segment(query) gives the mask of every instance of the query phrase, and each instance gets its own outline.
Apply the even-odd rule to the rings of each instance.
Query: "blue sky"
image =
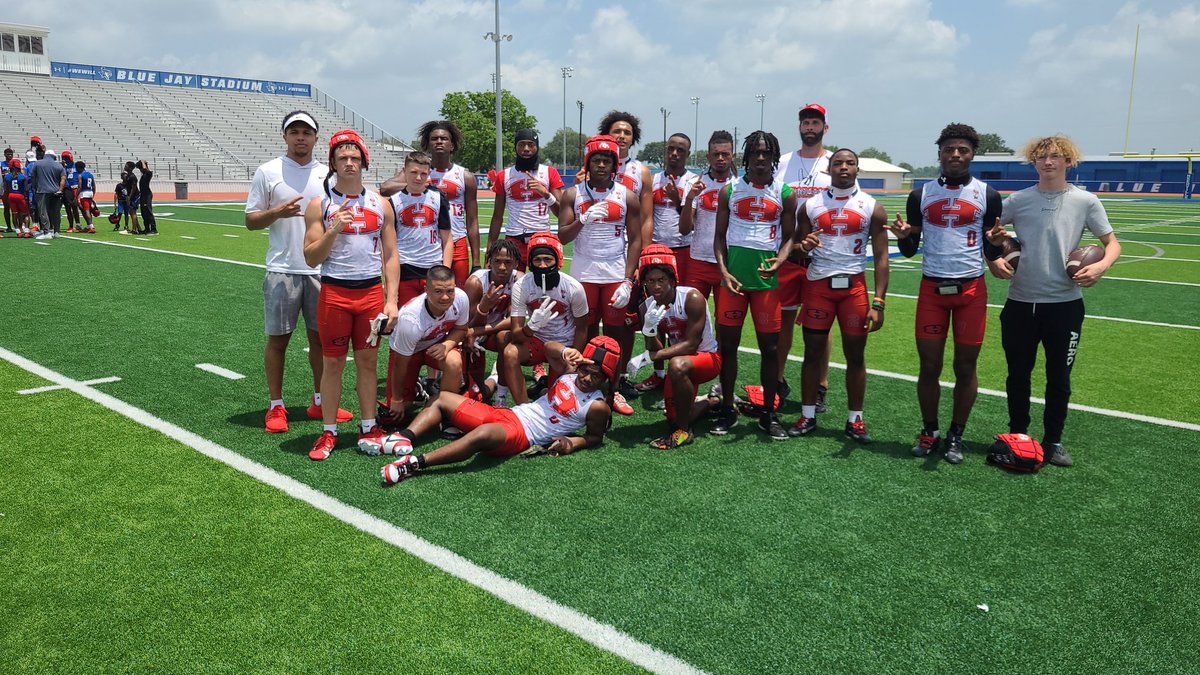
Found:
[[[754,94],[764,93],[763,126],[777,134],[786,151],[799,145],[795,114],[802,104],[819,101],[829,109],[829,143],[861,149],[872,145],[916,166],[935,163],[934,140],[943,125],[956,120],[1000,135],[1014,148],[1033,136],[1061,132],[1072,136],[1088,155],[1123,150],[1135,27],[1142,28],[1129,150],[1171,152],[1200,148],[1200,38],[1200,7],[1198,3],[1022,0],[966,2],[905,0],[661,1],[503,0],[500,32],[515,36],[502,46],[504,84],[529,107],[546,139],[563,123],[562,65],[576,68],[567,84],[568,126],[578,126],[577,99],[584,102],[584,129],[590,132],[603,112],[617,107],[640,115],[647,140],[662,137],[662,107],[669,109],[668,130],[694,133],[696,109],[689,98],[697,95],[700,137],[720,127],[743,134],[758,127],[760,108]],[[482,36],[493,29],[493,3],[487,0],[355,1],[285,0],[198,0],[187,4],[124,0],[119,17],[107,11],[82,22],[73,17],[79,3],[45,0],[6,8],[6,21],[49,27],[48,49],[53,60],[306,82],[326,90],[387,130],[409,139],[419,124],[435,117],[445,92],[490,88],[494,45]]]

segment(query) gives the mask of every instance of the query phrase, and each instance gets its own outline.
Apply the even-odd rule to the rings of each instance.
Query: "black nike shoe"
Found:
[[[728,434],[733,427],[736,426],[738,419],[738,412],[733,408],[722,408],[718,414],[716,422],[710,430],[710,434],[721,436]]]

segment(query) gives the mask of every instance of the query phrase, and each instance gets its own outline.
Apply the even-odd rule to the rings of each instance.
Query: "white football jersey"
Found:
[[[682,341],[686,333],[687,319],[685,303],[688,292],[695,289],[685,286],[676,286],[675,298],[667,313],[659,324],[659,336],[665,335],[672,344]],[[718,348],[713,332],[711,316],[706,304],[704,327],[700,343],[697,349],[697,353],[707,353],[716,352]],[[643,312],[648,308],[652,299],[646,299],[642,305]]]
[[[623,162],[619,162],[616,170],[617,180],[629,190],[633,192],[636,197],[640,198],[643,189],[642,180],[642,169],[644,165],[640,160],[629,158]]]
[[[820,158],[805,158],[800,156],[798,149],[782,157],[775,173],[775,178],[781,180],[790,187],[797,196],[798,204],[817,194],[831,185],[831,177],[828,171],[829,160],[832,156],[832,151],[826,150]]]
[[[352,197],[341,194],[333,190],[328,197],[322,197],[323,225],[327,231],[332,225],[333,217],[338,210],[349,210],[353,216],[353,222],[343,228],[335,239],[328,256],[320,268],[324,277],[351,281],[379,278],[383,269],[380,246],[380,233],[384,220],[382,199],[378,193],[368,190],[362,194]]]
[[[406,189],[393,195],[390,199],[396,215],[397,245],[400,263],[426,269],[443,263],[443,249],[440,235],[439,220],[443,197],[437,189],[427,189],[418,195],[410,195]]]
[[[599,390],[585,393],[578,388],[575,374],[567,374],[560,377],[550,388],[545,395],[534,401],[514,407],[512,411],[521,423],[530,445],[548,445],[557,436],[565,436],[570,435],[585,427],[587,415],[592,403],[603,398],[604,394]]]
[[[716,216],[718,207],[719,191],[736,178],[731,174],[723,180],[714,179],[708,171],[700,176],[704,184],[703,190],[693,199],[692,206],[695,211],[693,217],[693,237],[691,245],[691,255],[693,259],[716,263],[714,248]]]
[[[573,206],[576,220],[582,220],[583,216],[593,205],[602,204],[607,209],[603,220],[582,226],[574,242],[574,257],[571,263],[571,273],[578,280],[587,282],[600,283],[618,282],[625,278],[626,257],[628,240],[627,233],[627,188],[615,182],[610,190],[603,190],[591,187],[585,182],[576,186],[577,193]]]
[[[729,190],[729,218],[725,245],[765,251],[779,251],[781,236],[780,229],[784,201],[790,190],[781,180],[775,179],[770,185],[755,185],[744,177],[724,189]]]
[[[974,178],[962,186],[941,185],[937,180],[923,184],[920,206],[922,219],[923,273],[930,276],[959,279],[984,275],[983,253],[983,218],[987,208],[987,184]]]
[[[439,190],[449,206],[452,239],[456,241],[467,236],[465,208],[465,194],[466,190],[465,173],[465,168],[460,165],[453,164],[444,172],[432,168],[428,183]]]
[[[691,246],[694,232],[687,235],[680,234],[679,229],[680,212],[676,208],[676,204],[668,200],[664,194],[667,178],[665,172],[660,172],[653,175],[653,242],[675,248]],[[697,177],[692,172],[686,171],[673,181],[678,191],[680,203]]]
[[[501,180],[505,196],[505,207],[507,216],[504,227],[504,235],[509,236],[521,236],[531,233],[550,230],[549,219],[550,206],[542,196],[527,186],[529,174],[510,166],[502,174]],[[550,191],[562,187],[562,182],[555,168],[539,165],[534,176]]]
[[[423,293],[407,303],[400,309],[395,327],[389,340],[391,350],[403,356],[410,356],[424,351],[437,342],[444,340],[449,333],[457,327],[466,327],[469,317],[469,301],[464,291],[456,288],[454,294],[454,300],[450,307],[440,316],[432,316],[426,305],[427,294]]]
[[[835,196],[832,188],[828,189],[806,200],[804,204],[809,220],[820,239],[821,245],[810,252],[811,260],[807,274],[808,280],[816,280],[839,274],[856,274],[864,272],[869,251],[870,225],[876,202],[874,198],[855,187],[847,196]]]
[[[553,341],[569,346],[573,344],[576,322],[590,315],[585,291],[579,281],[564,272],[560,272],[558,285],[547,292],[543,291],[535,282],[533,274],[525,274],[514,286],[511,302],[511,316],[526,318],[535,310],[539,308],[546,297],[553,298],[552,308],[559,316],[550,322],[542,329],[535,332],[535,336],[544,343]]]
[[[493,326],[508,318],[511,304],[511,298],[515,280],[520,276],[520,272],[514,269],[510,276],[508,283],[501,288],[501,297],[486,317],[486,325]],[[484,294],[491,290],[491,270],[487,266],[474,272],[471,276],[479,280]]]

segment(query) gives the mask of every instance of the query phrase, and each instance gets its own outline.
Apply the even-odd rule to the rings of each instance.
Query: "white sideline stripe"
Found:
[[[144,237],[135,237],[135,240],[142,241],[150,241],[148,238]]]
[[[20,395],[29,395],[58,390],[66,388],[65,386],[57,384],[22,390],[15,392]],[[121,377],[111,376],[109,377],[99,378],[82,382],[81,384],[88,385],[95,385],[121,381]]]
[[[1128,243],[1135,244],[1143,244],[1155,246],[1161,245],[1164,246],[1177,246],[1198,247],[1200,244],[1192,243],[1166,242],[1152,242],[1136,240],[1127,240],[1124,239],[1120,240],[1122,244]]]
[[[48,246],[49,246],[52,244],[45,242],[38,241],[34,243],[37,245]]]
[[[1068,403],[1069,409],[1083,411],[1120,419],[1129,419],[1162,426],[1200,432],[1200,424],[1184,422],[1074,403]],[[868,368],[867,373],[871,375],[914,383],[918,380],[917,376]],[[1006,392],[995,390],[979,388],[979,394],[1007,399]],[[739,345],[739,352],[761,355],[758,349]],[[830,367],[846,371],[847,365],[830,361]],[[955,386],[953,382],[939,381],[940,387],[952,390]],[[803,363],[803,357],[788,354],[788,360]],[[1045,404],[1045,398],[1031,397],[1031,403]]]
[[[661,673],[697,673],[701,671],[678,658],[639,641],[609,625],[600,622],[578,611],[559,604],[550,598],[478,565],[447,549],[429,542],[405,530],[349,505],[152,414],[0,347],[1,358],[31,373],[61,386],[135,422],[158,432],[321,511],[361,531],[378,538],[461,580],[466,582],[533,616],[559,627],[602,649],[650,671]]]
[[[247,376],[213,364],[203,363],[194,365],[198,369],[215,374],[231,380],[238,380],[243,379]]]
[[[1184,282],[1121,277],[1105,275],[1102,279],[1107,280],[1136,282],[1169,285],[1173,285],[1193,287],[1200,287],[1200,283]],[[920,271],[920,268],[899,268],[898,271]],[[868,269],[873,270],[874,268],[869,266]]]
[[[1200,330],[1200,326],[1194,325],[1176,324],[1124,318],[1095,315],[1085,315],[1085,318],[1092,319],[1118,322],[1169,328],[1191,330]],[[909,294],[893,293],[888,292],[888,296],[892,297],[908,299],[918,299],[918,296]],[[1003,305],[993,304],[990,303],[986,305],[988,308],[1003,309]]]
[[[229,234],[224,234],[221,236],[228,238],[239,238],[239,235]]]
[[[213,225],[227,227],[232,227],[241,229],[245,226],[243,225],[224,223],[218,223],[207,221],[200,221],[176,218],[170,218],[173,222],[177,222],[194,224]]]
[[[196,240],[197,238],[192,236],[182,235],[180,235],[180,238],[190,240]]]

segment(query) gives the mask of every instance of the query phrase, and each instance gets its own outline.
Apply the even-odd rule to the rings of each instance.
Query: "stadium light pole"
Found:
[[[760,121],[759,130],[763,130],[763,124],[765,104],[765,100],[767,96],[765,93],[760,93],[755,95],[755,99],[760,103]]]
[[[501,69],[500,42],[506,40],[511,42],[513,37],[511,34],[500,34],[500,25],[499,0],[495,0],[494,4],[495,24],[495,31],[485,34],[484,38],[493,41],[495,46],[495,116],[496,138],[495,146],[496,160],[496,171],[503,170],[502,108],[501,101]]]
[[[573,66],[560,67],[562,73],[563,83],[563,128],[564,132],[562,146],[562,162],[564,167],[566,164],[567,142],[567,127],[566,114],[567,106],[566,83],[568,77],[570,77],[574,70]]]
[[[579,111],[579,132],[580,158],[582,164],[583,148],[584,140],[582,130],[582,123],[584,104],[581,100],[575,101]]]
[[[660,107],[660,111],[663,116],[663,148],[662,165],[665,169],[667,132],[667,119],[671,113],[664,107]]]
[[[693,139],[693,143],[697,143],[699,139],[698,134],[698,110],[700,98],[693,95],[690,99],[694,106],[695,112],[694,134]]]

